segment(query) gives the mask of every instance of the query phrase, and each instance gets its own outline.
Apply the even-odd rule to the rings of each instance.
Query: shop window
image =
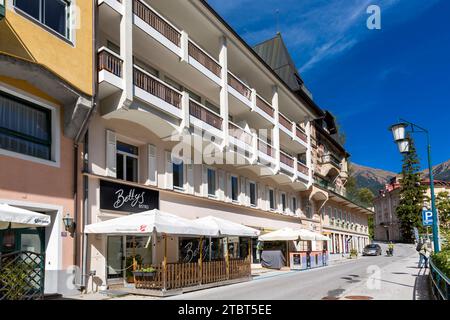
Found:
[[[238,202],[238,177],[234,176],[231,176],[231,182],[230,180],[231,186],[231,197],[232,201]]]
[[[269,192],[269,200],[270,208],[271,210],[275,210],[274,192],[274,190],[270,189]]]
[[[184,165],[183,161],[179,160],[175,160],[172,165],[173,167],[173,185],[174,189],[184,190]]]
[[[26,101],[2,92],[0,92],[0,148],[14,152],[30,156],[47,160],[51,160],[52,154],[51,150],[52,144],[52,137],[51,126],[52,124],[51,111]]]
[[[32,1],[28,0],[14,0],[14,6],[26,14],[62,36],[68,39],[70,38],[70,2],[63,0],[36,0]]]
[[[121,142],[117,141],[117,145],[116,146],[117,150],[116,157],[117,175],[117,179],[125,180],[132,182],[138,182],[138,158],[139,154],[138,151],[138,147]]]
[[[208,195],[214,197],[215,197],[216,191],[216,171],[213,169],[208,169],[207,171],[208,189]]]
[[[199,238],[180,238],[179,243],[179,262],[187,263],[192,262],[197,262],[200,256],[200,243]],[[203,261],[209,261],[222,260],[224,257],[223,242],[223,238],[213,238],[209,239],[207,238],[203,240],[202,251],[202,255]]]
[[[251,206],[256,206],[256,184],[252,182],[249,183],[250,198],[250,202]]]

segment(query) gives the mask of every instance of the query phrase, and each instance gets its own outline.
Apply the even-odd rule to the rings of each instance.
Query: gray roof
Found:
[[[296,91],[301,90],[303,82],[292,58],[289,53],[280,33],[276,33],[278,34],[273,38],[265,41],[257,45],[253,48],[256,53],[279,75],[281,79],[287,83],[291,90]]]

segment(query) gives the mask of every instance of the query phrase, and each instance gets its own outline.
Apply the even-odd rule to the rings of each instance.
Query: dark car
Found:
[[[363,256],[377,256],[382,254],[382,250],[380,246],[381,245],[375,244],[370,244],[366,246],[363,251]]]

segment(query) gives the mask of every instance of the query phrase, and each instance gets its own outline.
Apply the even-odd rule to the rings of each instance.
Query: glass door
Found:
[[[124,245],[123,236],[108,236],[107,239],[107,279],[122,279],[123,277],[124,263],[125,265]]]

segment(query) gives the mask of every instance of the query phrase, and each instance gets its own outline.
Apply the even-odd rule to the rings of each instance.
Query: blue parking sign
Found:
[[[423,226],[432,226],[433,224],[433,215],[432,211],[428,210],[423,210],[422,213],[422,218]]]

